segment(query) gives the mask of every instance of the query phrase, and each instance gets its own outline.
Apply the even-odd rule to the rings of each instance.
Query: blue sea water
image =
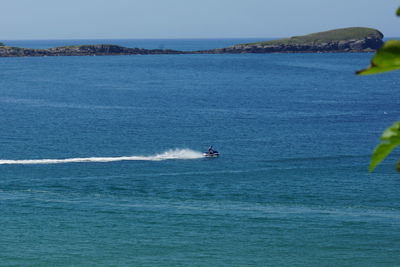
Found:
[[[393,167],[400,154],[396,152],[372,173],[367,172],[370,156],[382,130],[399,118],[399,74],[395,72],[377,76],[357,77],[353,71],[367,66],[372,54],[336,54],[159,55],[135,56],[8,58],[0,58],[0,226],[0,266],[259,266],[400,266],[400,176]],[[212,144],[221,154],[220,158],[208,159],[198,156]],[[192,40],[189,48],[206,47],[200,40]]]

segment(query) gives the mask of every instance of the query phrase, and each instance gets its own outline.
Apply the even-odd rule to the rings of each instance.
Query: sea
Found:
[[[0,58],[0,266],[400,266],[400,174],[394,169],[400,154],[398,149],[371,173],[367,172],[370,158],[383,130],[400,118],[399,72],[361,77],[354,72],[369,65],[373,53],[297,53],[291,54],[150,55]],[[149,39],[145,40],[72,40],[4,41],[7,45],[37,48],[79,44],[110,43],[129,47],[198,50],[222,47],[259,39]],[[220,158],[205,158],[201,155],[210,145],[220,152]]]

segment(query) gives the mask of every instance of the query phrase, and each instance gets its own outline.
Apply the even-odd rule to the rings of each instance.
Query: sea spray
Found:
[[[110,157],[96,157],[76,158],[54,159],[37,159],[15,160],[6,160],[4,159],[0,160],[0,165],[15,165],[20,164],[24,165],[33,164],[53,164],[70,163],[93,162],[105,162],[128,161],[158,161],[174,159],[195,159],[202,158],[202,153],[200,152],[189,149],[172,149],[159,154],[148,156],[132,156]]]

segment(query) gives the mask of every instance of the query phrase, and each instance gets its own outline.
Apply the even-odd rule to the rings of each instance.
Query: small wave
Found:
[[[169,150],[159,154],[148,156],[132,156],[110,157],[98,157],[76,158],[54,159],[38,159],[16,160],[12,160],[0,159],[0,165],[16,165],[49,164],[75,163],[94,162],[106,162],[129,161],[158,161],[174,159],[195,159],[202,158],[202,153],[200,152],[188,149],[176,149],[174,150]]]

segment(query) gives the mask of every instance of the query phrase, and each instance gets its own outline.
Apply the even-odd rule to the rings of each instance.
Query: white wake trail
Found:
[[[158,161],[174,159],[195,159],[202,158],[202,153],[200,152],[188,149],[177,149],[173,150],[169,150],[160,154],[149,156],[133,156],[111,157],[97,157],[77,158],[55,159],[39,159],[17,160],[8,160],[0,159],[0,165],[15,165],[20,164],[24,165],[31,164],[53,164],[70,163],[93,162],[105,162],[128,161]]]

